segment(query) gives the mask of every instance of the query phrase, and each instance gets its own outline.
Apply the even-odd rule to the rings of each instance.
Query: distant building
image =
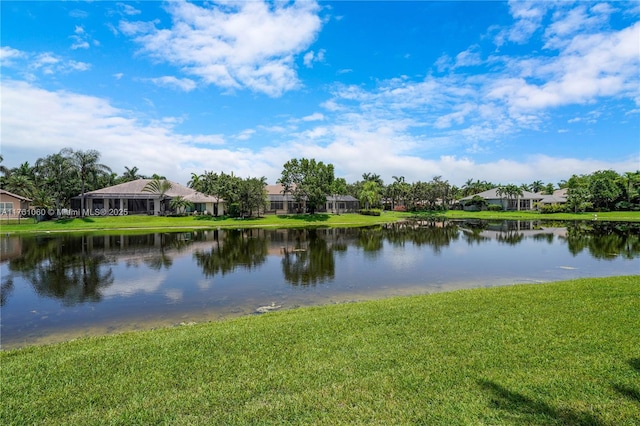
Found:
[[[474,197],[478,196],[484,199],[488,205],[497,205],[501,206],[503,210],[535,210],[538,203],[545,199],[546,196],[539,193],[534,193],[527,191],[522,191],[522,195],[515,198],[508,198],[504,195],[498,195],[498,187],[469,196],[465,197],[459,200],[460,204],[463,206],[464,210],[478,210],[478,206],[470,203],[470,202]]]
[[[301,204],[297,203],[291,193],[284,193],[284,187],[279,184],[266,186],[269,202],[269,206],[266,213],[279,214],[287,214],[302,213],[306,212],[306,207],[303,199]],[[316,212],[341,213],[354,212],[359,209],[359,200],[349,195],[342,196],[328,196],[325,205],[317,209]]]
[[[30,207],[31,199],[9,192],[3,189],[0,189],[0,219],[14,219],[30,215]]]
[[[159,215],[161,211],[169,212],[171,199],[180,196],[193,203],[193,207],[188,210],[215,215],[223,215],[225,210],[225,202],[217,197],[204,194],[186,186],[170,181],[172,187],[165,194],[164,200],[160,200],[158,194],[142,191],[152,179],[139,179],[128,182],[85,193],[85,211],[95,214],[113,215],[132,214],[140,214]],[[72,210],[77,211],[81,208],[81,194],[72,199]],[[161,209],[161,203],[165,204]]]

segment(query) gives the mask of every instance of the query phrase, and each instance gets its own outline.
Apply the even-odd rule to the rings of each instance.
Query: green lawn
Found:
[[[453,210],[446,212],[412,214],[414,213],[385,212],[380,216],[368,216],[357,214],[348,214],[336,215],[332,214],[298,215],[268,215],[258,218],[241,219],[204,216],[170,217],[160,217],[140,215],[66,219],[36,223],[30,219],[22,220],[20,224],[0,220],[0,232],[8,234],[49,232],[125,230],[165,231],[171,229],[180,229],[270,227],[284,228],[317,226],[336,227],[367,226],[391,222],[414,217],[421,218],[445,217],[454,219],[469,218],[492,220],[509,219],[532,220],[594,220],[594,213],[570,214],[541,214],[537,212],[467,212]],[[607,212],[598,214],[598,220],[607,221],[629,221],[640,222],[640,212]]]
[[[217,322],[86,339],[0,353],[2,394],[0,418],[1,424],[127,424],[319,424],[540,425],[638,425],[640,411],[640,276],[576,280],[556,283],[469,290],[367,302],[298,309]]]

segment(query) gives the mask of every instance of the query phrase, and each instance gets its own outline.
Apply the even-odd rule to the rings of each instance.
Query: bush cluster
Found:
[[[379,209],[363,209],[359,210],[359,213],[363,215],[378,216],[380,216],[382,211]]]
[[[558,204],[544,204],[539,206],[539,210],[541,214],[562,213],[567,211],[567,209],[564,205]]]

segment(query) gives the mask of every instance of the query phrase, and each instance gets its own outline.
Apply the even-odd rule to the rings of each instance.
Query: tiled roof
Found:
[[[119,197],[126,198],[153,198],[153,193],[143,191],[144,187],[153,179],[140,179],[116,185],[85,193],[86,198],[107,198],[111,197],[115,198]],[[217,197],[211,196],[198,192],[193,189],[175,182],[169,181],[172,187],[165,194],[169,197],[183,196],[186,200],[197,203],[214,202],[223,201]]]
[[[23,200],[21,201],[31,202],[32,200],[28,198],[12,193],[3,189],[0,189],[0,194],[5,194],[18,199]]]
[[[507,196],[497,194],[498,188],[494,188],[489,190],[476,194],[462,198],[460,201],[471,200],[474,196],[479,196],[485,199],[503,199]],[[533,193],[528,191],[522,191],[522,196],[519,197],[519,199],[524,200],[528,199],[535,200],[542,200],[545,196],[541,194],[537,193]]]

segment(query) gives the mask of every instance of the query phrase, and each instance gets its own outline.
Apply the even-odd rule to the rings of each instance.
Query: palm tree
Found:
[[[142,176],[138,174],[139,169],[137,168],[139,167],[134,166],[130,168],[126,166],[125,167],[125,172],[124,170],[122,177],[119,179],[123,182],[128,182],[140,179]]]
[[[6,175],[9,173],[9,169],[5,166],[0,164],[0,172]],[[0,155],[0,163],[4,162],[2,161],[4,160],[2,155]]]
[[[44,178],[44,183],[48,190],[52,190],[52,195],[55,200],[55,207],[57,211],[61,209],[62,199],[67,200],[70,195],[65,189],[69,187],[69,183],[73,168],[70,159],[61,152],[36,160],[36,168],[41,176]]]
[[[543,182],[540,180],[535,180],[531,185],[531,189],[534,193],[538,193],[542,191],[543,190],[545,186]]]
[[[365,205],[365,209],[369,210],[370,206],[374,206],[378,204],[380,199],[379,190],[379,185],[375,180],[371,180],[367,181],[363,184],[363,188],[360,194],[360,199]]]
[[[187,184],[189,187],[195,189],[195,190],[203,192],[201,188],[202,180],[202,176],[197,174],[197,173],[192,172],[191,174],[191,178]],[[205,173],[207,173],[206,170]]]
[[[515,198],[516,200],[523,195],[523,190],[515,184],[508,184],[499,186],[496,192],[497,195],[505,198],[509,201]],[[520,204],[521,203],[517,202],[517,210],[520,210]],[[509,202],[507,208],[507,210],[509,206]]]
[[[165,179],[153,179],[145,185],[142,191],[152,193],[158,195],[159,210],[162,214],[164,211],[164,201],[166,197],[166,193],[172,188],[172,184]]]
[[[85,191],[87,178],[94,177],[99,173],[111,173],[111,169],[107,166],[97,162],[100,158],[100,154],[97,150],[75,151],[68,148],[63,150],[63,151],[67,152],[76,171],[81,181],[81,216],[84,216],[85,202]]]
[[[8,191],[22,196],[27,198],[31,198],[36,188],[34,183],[30,177],[24,175],[12,173],[6,181],[5,188]]]
[[[188,208],[193,207],[194,204],[192,202],[185,199],[181,196],[176,196],[171,199],[170,203],[170,207],[171,209],[176,211],[176,213],[180,213],[184,212]]]

